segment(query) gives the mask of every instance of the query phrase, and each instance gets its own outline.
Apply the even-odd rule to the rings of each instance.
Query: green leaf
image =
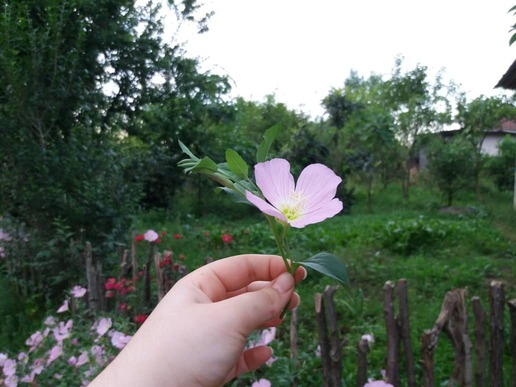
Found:
[[[329,253],[322,252],[315,255],[303,261],[295,262],[297,264],[306,268],[312,269],[320,273],[337,280],[344,284],[348,285],[349,281],[346,266],[333,255]]]
[[[510,39],[509,45],[512,45],[515,41],[516,43],[516,32],[515,35],[514,33]]]
[[[225,153],[226,159],[228,166],[233,173],[237,176],[245,179],[248,175],[248,167],[246,163],[242,157],[235,151],[231,149],[227,149]]]
[[[280,124],[276,124],[270,128],[265,132],[263,136],[264,140],[262,142],[258,147],[256,157],[257,163],[266,162],[267,158],[270,147],[272,143],[279,133],[281,126]]]
[[[187,154],[188,156],[194,160],[199,160],[199,158],[194,155],[179,139],[178,141],[179,145],[183,152]]]

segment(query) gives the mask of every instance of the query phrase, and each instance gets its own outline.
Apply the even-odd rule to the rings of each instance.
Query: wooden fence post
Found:
[[[470,347],[469,338],[467,334],[467,319],[465,303],[465,289],[455,289],[446,293],[439,316],[431,329],[424,332],[421,339],[422,346],[421,347],[423,371],[423,386],[428,387],[432,387],[435,385],[434,374],[434,364],[433,357],[438,341],[439,334],[444,330],[450,337],[455,353],[455,365],[453,374],[449,381],[449,385],[453,385],[457,383],[461,386],[471,386],[471,364],[470,366],[471,356],[469,355]]]
[[[387,281],[384,286],[384,300],[383,304],[387,338],[387,350],[386,373],[388,383],[398,386],[400,385],[400,380],[398,364],[399,362],[399,326],[394,314],[394,309],[393,305],[394,299],[394,285],[391,281]]]
[[[358,353],[357,366],[357,387],[362,387],[366,384],[367,380],[367,355],[369,351],[369,342],[366,338],[362,337],[357,346]]]
[[[332,387],[330,375],[331,375],[331,361],[329,353],[329,342],[327,334],[326,325],[327,327],[326,320],[323,295],[320,293],[316,293],[314,296],[314,303],[319,340],[321,363],[322,363],[323,373],[324,387]]]
[[[324,297],[326,306],[329,325],[329,339],[330,349],[331,371],[331,376],[334,386],[342,386],[342,360],[341,341],[338,327],[337,316],[334,304],[333,298],[338,286],[326,286],[324,293]]]
[[[290,356],[292,367],[296,373],[291,383],[291,387],[297,387],[298,383],[297,372],[299,367],[297,343],[298,341],[297,325],[298,321],[298,309],[296,308],[291,311],[290,328]]]
[[[474,348],[475,358],[475,367],[474,378],[476,387],[486,387],[486,359],[487,355],[486,334],[486,325],[487,315],[482,306],[479,297],[476,296],[472,298],[472,303],[474,319],[474,328],[475,344]]]
[[[154,263],[156,275],[156,279],[158,296],[158,302],[161,301],[166,294],[168,289],[167,288],[163,271],[163,269],[160,264],[161,264],[162,260],[162,255],[158,252],[154,254]]]
[[[511,377],[512,383],[512,387],[516,387],[516,299],[512,299],[508,301],[508,305],[510,314],[511,325],[510,338],[510,348],[512,356],[512,372]]]
[[[489,383],[490,387],[503,387],[503,320],[504,298],[504,293],[503,284],[499,281],[492,281],[490,285],[490,295],[489,293],[490,303],[491,332],[490,341],[490,362]]]
[[[407,385],[410,387],[416,387],[415,370],[414,357],[411,342],[410,331],[408,302],[407,279],[400,279],[397,283],[397,288],[399,304],[400,337],[402,341],[404,348],[407,377]]]

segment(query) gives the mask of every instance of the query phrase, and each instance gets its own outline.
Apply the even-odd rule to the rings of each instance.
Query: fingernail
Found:
[[[302,267],[303,271],[303,276],[302,280],[306,279],[308,274],[308,273],[306,269],[307,268]]]
[[[284,273],[283,273],[278,277],[276,279],[272,284],[271,287],[277,290],[277,291],[281,293],[285,293],[294,287],[294,280],[292,276],[288,273],[286,272]]]

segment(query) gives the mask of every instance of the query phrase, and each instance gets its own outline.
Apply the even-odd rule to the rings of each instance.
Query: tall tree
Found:
[[[402,181],[403,197],[409,198],[410,171],[417,156],[417,147],[419,135],[425,132],[437,131],[447,124],[451,123],[451,105],[449,98],[456,92],[453,84],[447,85],[443,84],[441,75],[438,74],[432,84],[428,78],[426,66],[417,65],[414,69],[404,72],[402,58],[397,58],[391,78],[387,82],[387,91],[385,101],[393,116],[396,136],[406,150],[403,176]]]

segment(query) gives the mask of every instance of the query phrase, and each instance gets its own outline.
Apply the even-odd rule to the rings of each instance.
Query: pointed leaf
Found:
[[[262,142],[258,147],[256,157],[257,162],[260,163],[266,161],[270,147],[272,143],[279,133],[281,126],[280,124],[276,124],[270,128],[265,132],[263,136],[264,140]]]
[[[513,34],[510,40],[509,45],[512,45],[515,41],[516,43],[516,33],[514,34]]]
[[[335,279],[347,285],[349,282],[346,266],[333,255],[329,253],[322,252],[315,255],[303,261],[295,262],[295,263],[304,267],[312,269],[320,273]]]
[[[191,158],[195,160],[199,160],[199,158],[194,155],[179,139],[178,141],[179,145],[183,152],[185,153]]]
[[[241,156],[235,151],[231,149],[227,149],[225,153],[228,166],[233,173],[237,176],[241,178],[247,178],[248,174],[248,168],[247,164]]]

